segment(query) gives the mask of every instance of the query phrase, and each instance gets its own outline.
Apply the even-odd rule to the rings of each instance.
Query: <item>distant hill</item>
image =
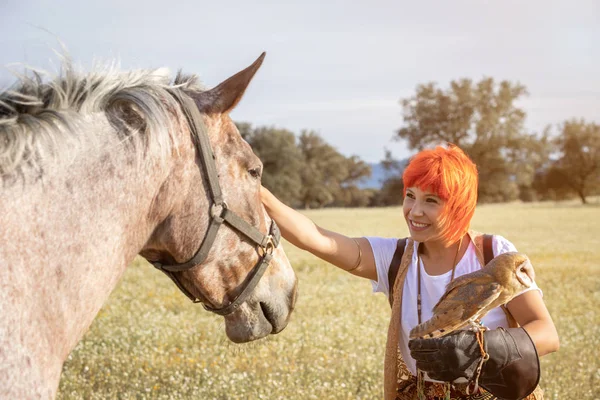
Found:
[[[356,185],[361,189],[365,189],[369,188],[374,189],[381,189],[383,183],[387,176],[387,171],[383,167],[382,163],[368,163],[372,170],[372,174],[369,178],[365,178]]]

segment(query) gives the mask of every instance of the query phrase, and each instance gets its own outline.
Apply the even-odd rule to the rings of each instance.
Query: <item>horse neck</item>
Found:
[[[146,170],[138,168],[124,150],[118,151],[114,149],[103,153],[83,152],[75,157],[74,161],[66,171],[48,169],[42,178],[27,186],[17,184],[0,192],[0,243],[0,304],[0,309],[12,312],[0,312],[0,348],[19,347],[20,356],[15,354],[12,365],[18,365],[21,359],[33,360],[47,376],[41,380],[57,381],[63,361],[88,328],[127,266],[140,250],[158,222],[158,218],[149,216],[151,207],[155,209],[154,197],[169,172],[168,162],[159,162],[147,156],[144,161]],[[0,354],[0,364],[4,362],[7,355]],[[107,132],[105,137],[117,137]],[[111,129],[105,123],[102,129]],[[107,143],[108,149],[116,143]]]

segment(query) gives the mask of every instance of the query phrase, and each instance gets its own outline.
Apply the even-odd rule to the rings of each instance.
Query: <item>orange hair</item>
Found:
[[[438,146],[434,149],[423,150],[412,157],[403,173],[404,197],[408,187],[417,187],[422,190],[431,190],[444,201],[445,205],[440,215],[439,224],[441,228],[441,235],[446,245],[452,244],[459,240],[468,230],[474,213],[477,200],[478,178],[477,167],[465,153],[457,146],[448,143],[448,147]]]

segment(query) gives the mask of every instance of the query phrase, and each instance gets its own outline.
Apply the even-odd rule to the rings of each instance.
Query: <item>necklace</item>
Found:
[[[417,300],[417,304],[418,324],[422,324],[421,317],[421,260],[420,256],[419,249],[417,249],[417,280],[418,291]],[[452,266],[452,272],[450,282],[453,281],[457,264],[457,259],[461,248],[462,242],[464,236],[462,236],[459,241],[459,243],[454,258]]]

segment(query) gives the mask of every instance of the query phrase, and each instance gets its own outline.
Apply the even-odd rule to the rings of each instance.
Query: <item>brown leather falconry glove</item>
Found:
[[[540,367],[539,360],[535,346],[528,334],[523,328],[497,329],[484,332],[484,351],[489,354],[489,359],[483,365],[479,379],[479,385],[492,394],[502,399],[515,400],[527,397],[538,385],[540,377]],[[429,339],[414,339],[409,342],[410,354],[416,361],[417,368],[427,373],[431,379],[449,382],[453,382],[460,378],[465,378],[470,381],[475,378],[476,370],[482,357],[481,351],[474,332],[461,330],[439,338]]]

